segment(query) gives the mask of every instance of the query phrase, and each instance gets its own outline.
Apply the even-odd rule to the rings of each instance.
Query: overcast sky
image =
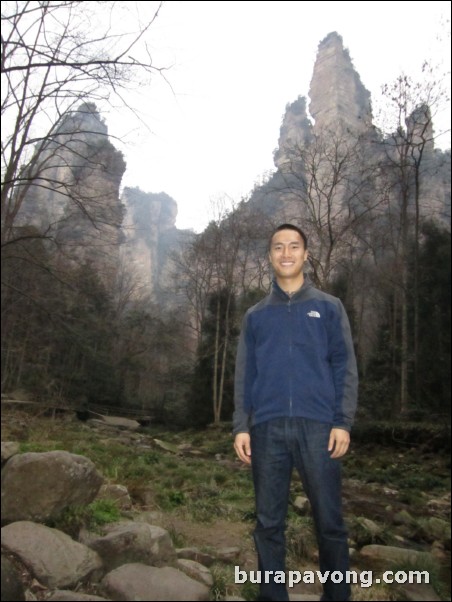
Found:
[[[238,201],[249,194],[256,182],[273,169],[273,152],[278,143],[279,131],[286,105],[300,96],[307,96],[319,42],[334,30],[340,34],[365,87],[371,92],[375,116],[378,111],[382,84],[391,82],[402,72],[420,77],[422,62],[427,59],[438,66],[438,73],[449,72],[444,81],[450,86],[450,2],[328,2],[166,1],[152,30],[150,46],[155,66],[173,65],[166,74],[171,87],[157,78],[151,87],[142,90],[131,102],[138,109],[147,128],[119,114],[105,115],[110,133],[120,135],[128,143],[122,147],[127,163],[127,170],[122,182],[124,186],[138,186],[145,192],[165,192],[174,198],[178,205],[177,227],[200,231],[208,224],[210,200],[226,196]],[[435,129],[450,129],[450,104],[444,113],[436,118]],[[450,133],[437,142],[442,148],[450,148]],[[146,7],[156,6],[153,2],[140,2]]]

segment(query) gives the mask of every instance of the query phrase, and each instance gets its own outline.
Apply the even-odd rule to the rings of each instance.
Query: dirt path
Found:
[[[226,548],[231,547],[239,547],[241,551],[238,564],[241,570],[248,572],[257,570],[257,563],[252,534],[255,524],[248,522],[236,522],[221,520],[204,523],[196,523],[171,515],[164,515],[161,526],[169,530],[169,532],[175,534],[186,542],[187,547],[196,547],[202,550]],[[320,595],[321,591],[319,584],[305,584],[301,583],[293,586],[290,594],[297,594]],[[307,564],[299,567],[299,570],[316,570],[319,568],[314,564]]]
[[[239,547],[241,551],[240,558],[240,566],[245,570],[256,570],[256,561],[252,534],[253,524],[246,522],[236,522],[221,520],[202,523],[196,523],[177,516],[169,515],[165,515],[162,520],[162,527],[166,528],[172,535],[184,542],[184,546],[189,547],[196,547],[202,550],[215,549],[234,547]]]

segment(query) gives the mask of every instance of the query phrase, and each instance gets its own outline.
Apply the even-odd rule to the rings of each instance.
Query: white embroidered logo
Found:
[[[321,317],[319,312],[315,311],[311,311],[306,314],[310,317],[316,318],[320,318]]]

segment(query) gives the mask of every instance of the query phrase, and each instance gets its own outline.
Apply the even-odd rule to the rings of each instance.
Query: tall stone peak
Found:
[[[190,236],[189,231],[177,229],[175,224],[177,215],[177,202],[165,192],[155,193],[145,192],[137,187],[125,187],[121,199],[125,209],[124,226],[124,243],[121,248],[122,259],[124,263],[134,275],[138,284],[138,288],[154,301],[162,303],[171,304],[164,296],[167,289],[175,289],[172,282],[175,272],[171,257],[173,251],[181,250],[183,244]]]
[[[386,155],[386,160],[397,162],[397,147],[407,142],[412,148],[412,160],[421,152],[423,156],[423,187],[428,197],[422,200],[427,213],[442,221],[450,220],[450,176],[446,171],[450,163],[450,154],[435,150],[433,125],[429,105],[418,104],[400,127],[387,138],[372,122],[371,98],[354,67],[348,51],[344,47],[342,37],[336,32],[330,32],[319,44],[309,91],[310,104],[300,95],[295,102],[287,105],[280,130],[278,147],[274,152],[274,162],[277,170],[273,177],[254,197],[258,205],[288,221],[300,211],[300,200],[304,201],[310,191],[302,189],[310,177],[318,187],[322,182],[326,185],[333,180],[335,164],[330,165],[330,156],[335,158],[346,157],[350,150],[363,165],[378,164]],[[328,190],[328,205],[339,215],[347,201],[347,186],[334,186],[334,194]],[[395,193],[392,202],[396,202]]]
[[[108,129],[106,124],[99,112],[95,103],[89,102],[84,102],[74,109],[67,112],[62,116],[58,129],[60,134],[65,133],[72,134],[76,133],[83,134],[86,138],[90,135],[99,135],[108,136]]]
[[[372,119],[370,93],[364,86],[352,63],[348,50],[344,48],[342,37],[336,32],[331,32],[320,42],[312,76],[309,94],[310,99],[309,110],[311,115],[315,122],[315,128],[335,130],[340,127],[354,131],[364,131],[370,127]]]
[[[127,216],[125,220],[126,227],[134,227],[134,236],[146,238],[150,231],[156,229],[160,232],[174,228],[176,221],[178,208],[175,200],[167,194],[163,192],[157,193],[144,192],[139,187],[126,187],[123,191],[121,199],[126,209]]]
[[[312,133],[312,126],[307,114],[307,102],[305,97],[299,96],[296,101],[286,106],[286,110],[280,130],[280,134],[277,148],[274,153],[274,164],[279,168],[288,161],[297,149],[302,148],[309,144]]]
[[[32,226],[54,238],[65,252],[67,258],[79,263],[89,261],[96,266],[106,284],[110,285],[115,280],[118,261],[118,246],[121,239],[122,207],[119,197],[120,183],[126,167],[123,155],[110,143],[107,127],[94,103],[85,102],[64,113],[47,136],[37,145],[26,172],[30,183],[24,196],[18,221],[18,226]]]
[[[291,164],[294,158],[300,155],[300,151],[308,147],[314,136],[327,132],[339,134],[349,132],[359,135],[373,130],[370,92],[366,89],[354,67],[348,51],[344,47],[342,37],[336,32],[331,32],[320,42],[311,80],[309,94],[309,106],[304,96],[300,96],[292,103],[287,105],[280,130],[280,135],[277,148],[274,152],[274,164],[279,169]]]
[[[412,112],[406,121],[407,136],[412,139],[413,143],[417,144],[425,142],[425,150],[431,153],[434,149],[434,135],[430,107],[425,104],[421,104]]]
[[[17,221],[19,227],[33,227],[53,237],[64,251],[66,258],[74,264],[88,263],[96,269],[109,290],[114,287],[120,268],[125,265],[128,274],[136,277],[137,298],[145,297],[163,303],[166,289],[174,288],[172,281],[174,270],[171,259],[172,251],[179,250],[192,235],[190,231],[176,229],[177,202],[164,192],[152,193],[127,187],[120,193],[121,180],[126,168],[123,155],[110,142],[108,128],[95,103],[84,102],[65,112],[55,124],[47,137],[38,144],[26,174],[31,183],[27,189]]]

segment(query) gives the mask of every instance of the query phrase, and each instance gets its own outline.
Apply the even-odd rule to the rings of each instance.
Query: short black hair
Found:
[[[277,232],[284,230],[292,230],[297,232],[301,237],[303,241],[304,245],[304,249],[307,250],[308,246],[308,242],[306,234],[297,226],[293,224],[288,223],[284,223],[275,228],[272,233],[269,240],[269,251],[271,248],[271,243],[274,236]]]

